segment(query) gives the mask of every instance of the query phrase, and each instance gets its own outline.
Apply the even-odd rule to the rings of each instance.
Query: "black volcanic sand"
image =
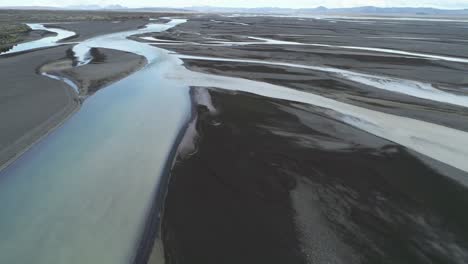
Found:
[[[440,86],[454,89],[461,93],[468,94],[468,90],[466,88],[468,81],[465,75],[468,69],[468,64],[455,63],[443,61],[436,61],[417,58],[403,58],[393,54],[382,53],[378,53],[370,51],[360,51],[345,49],[335,49],[307,46],[285,45],[256,45],[233,47],[223,47],[180,44],[182,45],[158,45],[162,48],[175,51],[180,54],[189,55],[213,57],[239,59],[249,59],[293,63],[307,65],[327,66],[372,74],[397,77],[399,78],[433,83]],[[458,86],[464,87],[466,89],[459,89]]]
[[[332,22],[324,20],[296,18],[250,17],[232,18],[216,16],[200,16],[165,32],[152,35],[161,39],[178,40],[206,44],[217,39],[224,39],[228,41],[254,41],[246,36],[254,36],[308,43],[373,47],[448,55],[460,57],[468,57],[467,42],[462,42],[464,29],[460,29],[460,25],[465,23],[376,20],[364,23],[348,22]],[[194,45],[187,43],[178,45],[154,44],[160,47],[182,54],[237,59],[251,59],[331,67],[359,72],[432,83],[435,87],[454,93],[468,96],[468,64],[417,58],[405,58],[398,55],[367,51],[296,45],[264,45],[230,46]],[[384,112],[418,119],[462,130],[468,131],[468,110],[463,107],[421,99],[403,94],[396,93],[349,81],[329,73],[304,69],[259,64],[194,60],[184,59],[186,67],[192,70],[261,81],[322,95],[340,101]],[[432,38],[428,40],[368,39],[368,37],[393,37]],[[239,25],[231,23],[246,23],[250,26]],[[230,22],[224,23],[213,22],[212,20]]]
[[[82,87],[84,95],[91,95],[103,87],[121,79],[137,71],[146,65],[147,61],[144,57],[132,53],[106,49],[95,49],[95,48],[90,51],[93,58],[90,64],[89,64],[84,67],[73,68],[68,70],[62,71],[64,75],[78,83],[81,89]]]
[[[427,166],[426,162],[436,163],[393,143],[354,128],[330,117],[320,108],[278,100],[273,100],[246,93],[234,94],[213,89],[209,91],[218,113],[212,115],[203,105],[197,108],[198,149],[194,154],[176,162],[168,190],[162,228],[166,263],[190,264],[231,263],[409,263],[468,263],[468,212],[464,210],[468,205],[468,190],[438,171],[466,174],[443,165],[437,171]]]
[[[371,20],[366,23],[357,23],[353,20],[339,21],[332,23],[328,20],[308,18],[282,17],[227,17],[210,15],[191,17],[189,22],[157,35],[168,39],[177,40],[183,39],[197,41],[202,37],[211,37],[237,41],[248,36],[253,36],[308,43],[355,46],[365,46],[379,48],[405,48],[402,50],[468,58],[468,51],[465,47],[468,30],[466,22],[451,22],[380,20]],[[388,37],[431,38],[429,39],[394,39]],[[247,26],[232,24],[232,22],[249,24]],[[212,20],[230,22],[226,23],[213,22]],[[202,39],[206,42],[210,39]],[[385,37],[384,39],[374,37]]]
[[[339,101],[386,113],[409,117],[463,130],[468,132],[468,110],[464,107],[421,99],[363,85],[359,85],[327,73],[288,67],[245,63],[191,60],[184,60],[187,68],[194,71],[209,73],[255,80],[274,84],[309,92],[321,95]]]
[[[10,23],[11,21],[28,23],[61,22],[92,21],[117,21],[136,20],[141,19],[148,20],[149,18],[170,16],[175,14],[159,12],[146,12],[108,11],[104,10],[100,11],[92,10],[22,10],[0,9],[0,23]]]
[[[63,40],[63,42],[72,41],[81,41],[93,37],[105,34],[137,29],[139,27],[143,26],[148,23],[148,19],[136,19],[132,20],[98,21],[82,21],[70,23],[55,23],[47,26],[62,28],[71,31],[77,32],[76,36]]]
[[[249,17],[233,18],[210,16],[192,18],[187,22],[165,32],[152,35],[161,39],[185,41],[206,44],[219,39],[229,41],[256,41],[248,38],[250,36],[292,41],[304,43],[353,46],[391,49],[457,57],[468,58],[467,40],[468,28],[463,28],[457,23],[443,22],[397,21],[387,25],[385,21],[375,20],[372,24],[350,23],[331,23],[324,20],[311,19],[268,17]],[[192,45],[185,43],[180,45],[159,45],[162,47],[182,54],[242,59],[256,59],[270,61],[280,61],[310,65],[322,65],[398,77],[406,79],[424,81],[447,86],[466,86],[468,82],[466,75],[468,64],[416,58],[405,58],[400,55],[369,51],[298,45],[257,45],[224,47],[204,45]],[[438,40],[369,39],[368,37],[390,37],[437,38]],[[211,22],[217,20],[240,22],[250,24],[249,26]],[[450,42],[455,39],[460,41]]]
[[[86,97],[91,95],[100,89],[112,83],[125,77],[142,68],[147,63],[145,57],[131,53],[108,49],[96,48],[92,48],[90,52],[93,59],[92,59],[90,63],[79,67],[74,67],[73,56],[60,60],[56,60],[44,65],[40,69],[40,71],[59,76],[65,77],[73,81],[79,88],[79,93],[80,97]]]
[[[32,30],[30,31],[19,34],[18,39],[13,43],[11,43],[0,45],[0,53],[5,52],[9,50],[14,47],[14,45],[21,43],[33,41],[39,39],[50,36],[54,36],[57,34],[49,31],[39,30]]]
[[[9,56],[4,56],[0,57],[0,78],[4,84],[0,90],[0,166],[19,153],[53,127],[57,125],[66,117],[72,113],[79,104],[76,96],[69,86],[60,81],[39,75],[36,71],[42,65],[52,60],[57,60],[62,58],[70,47],[68,46],[57,47]]]

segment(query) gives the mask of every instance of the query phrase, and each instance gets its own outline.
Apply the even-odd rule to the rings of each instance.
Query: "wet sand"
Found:
[[[79,97],[84,98],[90,96],[101,88],[102,88],[131,74],[139,70],[147,63],[144,57],[130,53],[107,49],[92,49],[91,52],[92,60],[89,64],[78,67],[75,67],[73,58],[67,58],[49,63],[42,66],[39,71],[67,78],[74,82],[79,87]]]
[[[458,28],[460,23],[442,23],[414,21],[400,22],[389,24],[385,21],[374,21],[370,24],[340,22],[336,23],[313,19],[299,20],[295,18],[249,17],[232,18],[215,16],[203,16],[192,20],[167,32],[151,35],[162,41],[152,42],[157,46],[185,55],[204,56],[209,60],[184,59],[187,68],[196,71],[256,80],[284,86],[325,96],[340,101],[388,113],[410,117],[466,131],[468,114],[467,108],[388,91],[348,80],[330,73],[268,64],[268,62],[282,62],[340,69],[380,76],[385,76],[426,83],[444,91],[468,97],[468,80],[465,74],[468,70],[468,64],[450,61],[436,60],[373,51],[311,46],[306,44],[341,45],[379,48],[455,56],[467,59],[468,53],[463,37],[463,29]],[[259,40],[248,38],[257,37],[301,43],[305,45],[264,44]],[[210,61],[209,58],[217,58],[255,60],[266,64],[255,64],[247,62]],[[252,45],[241,45],[246,42],[258,44]],[[211,20],[229,22],[229,23],[214,22]],[[232,24],[241,22],[250,25]]]
[[[1,122],[0,137],[0,164],[4,164],[19,154],[30,145],[52,128],[58,125],[62,120],[68,116],[78,107],[79,103],[73,91],[64,83],[60,81],[51,79],[37,74],[37,69],[43,64],[51,60],[61,59],[69,47],[65,46],[61,46],[13,56],[2,56],[0,59],[0,77],[2,81],[9,84],[4,86],[1,90],[0,117]]]
[[[101,88],[109,84],[125,77],[141,68],[146,62],[143,57],[136,55],[117,51],[100,49],[94,51],[95,57],[91,63],[77,68],[73,68],[73,53],[71,53],[71,45],[64,45],[56,47],[5,55],[0,57],[0,67],[4,70],[0,71],[0,78],[5,82],[11,84],[1,89],[0,118],[1,122],[0,143],[0,167],[6,166],[32,144],[42,137],[55,127],[59,125],[78,108],[84,99]],[[102,22],[93,22],[100,25],[92,25],[88,22],[72,24],[58,24],[53,26],[65,27],[70,26],[72,30],[82,30],[77,32],[79,36],[75,40],[102,34],[108,29],[108,33],[135,28],[144,23],[141,19],[122,23]],[[79,95],[66,83],[41,75],[42,72],[68,78],[80,88]],[[49,33],[31,31],[30,35],[36,39],[50,35]],[[94,33],[93,28],[99,29]]]

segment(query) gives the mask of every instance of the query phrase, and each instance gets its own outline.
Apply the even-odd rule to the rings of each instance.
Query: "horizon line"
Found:
[[[87,7],[96,6],[96,10],[110,8],[111,10],[113,6],[118,6],[120,7],[115,9],[133,9],[156,8],[184,9],[189,8],[212,8],[235,9],[263,9],[261,8],[280,9],[298,10],[303,9],[316,9],[323,8],[331,10],[334,9],[343,9],[364,8],[364,7],[385,9],[400,8],[413,8],[426,9],[449,10],[468,10],[468,7],[452,8],[439,7],[429,6],[392,6],[386,7],[367,5],[363,5],[348,7],[328,7],[324,5],[312,7],[299,7],[295,8],[289,7],[267,6],[251,7],[241,7],[237,6],[229,7],[223,6],[201,5],[183,6],[179,7],[175,6],[151,6],[131,7],[125,6],[118,4],[112,5],[69,5],[65,6],[45,5],[14,5],[16,6],[6,5],[4,6],[0,4],[0,8],[29,8],[27,7],[36,8],[64,8]]]

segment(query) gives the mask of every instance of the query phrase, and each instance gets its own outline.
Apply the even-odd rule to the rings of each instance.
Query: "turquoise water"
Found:
[[[0,263],[129,263],[132,259],[157,188],[163,176],[163,171],[179,132],[188,120],[190,112],[188,87],[166,79],[160,73],[166,62],[162,59],[157,62],[152,60],[148,66],[126,78],[100,91],[84,102],[81,109],[61,126],[29,150],[9,167],[0,172],[0,235]],[[134,41],[121,40],[130,43]]]

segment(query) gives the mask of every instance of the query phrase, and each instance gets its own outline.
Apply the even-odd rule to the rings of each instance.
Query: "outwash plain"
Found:
[[[251,263],[344,263],[468,263],[468,143],[468,19],[431,17],[294,16],[233,14],[0,10],[0,27],[5,29],[0,36],[0,211],[0,263],[166,263],[170,264]]]

